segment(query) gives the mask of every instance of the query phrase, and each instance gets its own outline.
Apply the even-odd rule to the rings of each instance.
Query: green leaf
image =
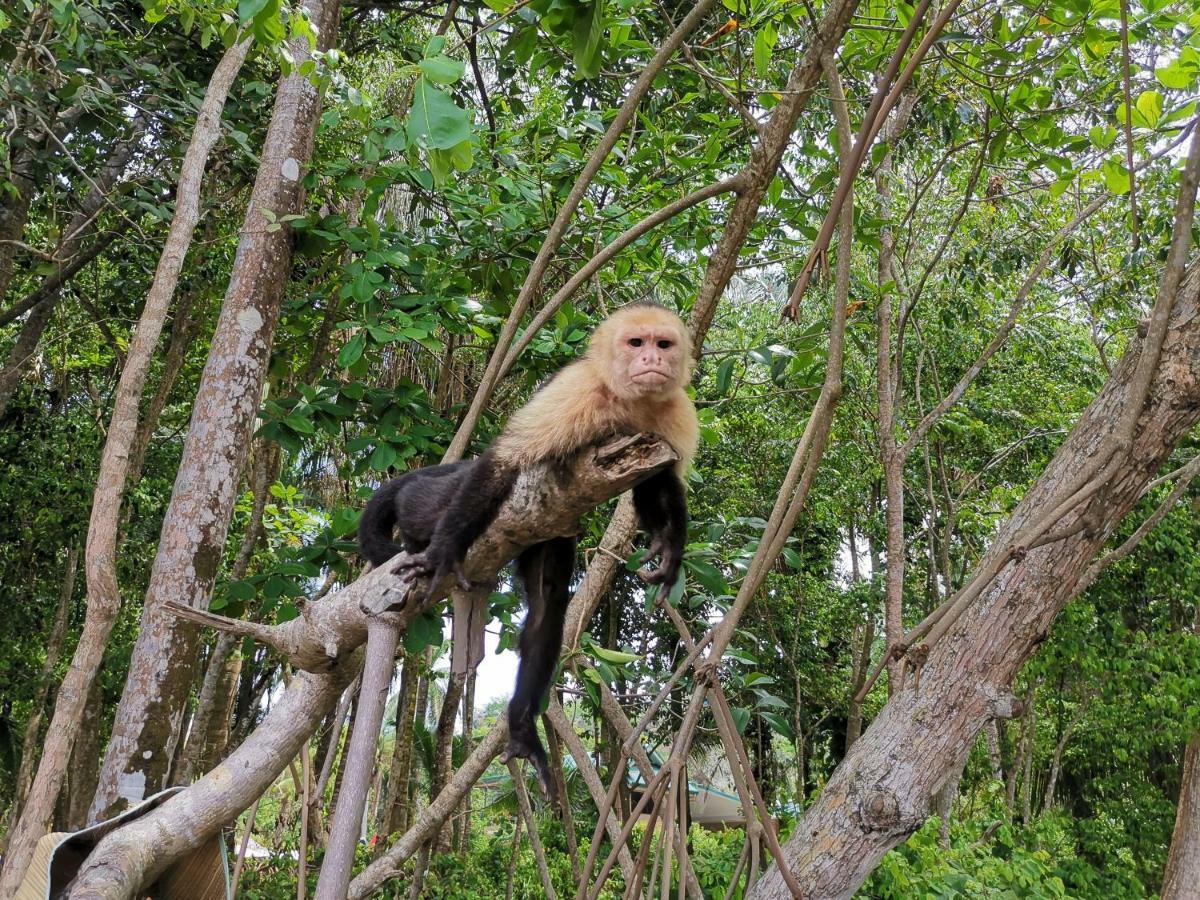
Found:
[[[730,711],[737,731],[740,734],[744,732],[750,720],[751,715],[749,710],[739,707],[731,707]]]
[[[339,351],[337,362],[340,368],[348,368],[353,365],[362,357],[365,347],[366,332],[358,332]]]
[[[577,12],[574,20],[572,33],[573,41],[573,57],[581,77],[591,78],[599,74],[601,61],[600,45],[603,34],[603,0],[593,0],[582,14]]]
[[[725,396],[728,392],[730,385],[733,368],[735,361],[733,357],[729,357],[721,362],[717,369],[715,391],[718,397]]]
[[[708,592],[716,596],[722,596],[730,593],[729,588],[723,576],[717,568],[708,562],[697,559],[687,559],[683,562],[687,569]]]
[[[1165,88],[1180,90],[1188,88],[1195,78],[1197,73],[1195,68],[1183,65],[1180,60],[1175,60],[1167,66],[1155,68],[1155,77]]]
[[[248,23],[264,9],[270,0],[239,0],[238,7],[239,20],[243,23]]]
[[[375,471],[384,472],[396,462],[398,455],[395,449],[390,444],[379,444],[372,454],[368,463],[369,468]]]
[[[243,601],[249,601],[255,596],[256,590],[254,584],[246,581],[235,581],[228,584],[226,590],[228,598],[232,600]]]
[[[403,640],[405,651],[410,654],[419,652],[430,646],[436,646],[441,643],[443,634],[442,618],[429,610],[411,621],[406,628]]]
[[[287,416],[283,421],[294,431],[301,434],[314,434],[316,430],[315,426],[311,420],[299,414],[293,414]]]
[[[794,733],[790,723],[779,714],[771,712],[760,712],[760,718],[768,724],[774,731],[790,740],[794,740]]]
[[[1133,112],[1132,121],[1135,126],[1151,129],[1156,128],[1161,117],[1163,105],[1162,95],[1156,91],[1144,91],[1137,98]]]
[[[1106,186],[1114,195],[1124,195],[1130,191],[1130,179],[1128,171],[1119,159],[1111,158],[1102,163],[1102,172]]]
[[[624,665],[642,658],[640,655],[608,649],[594,644],[588,651],[597,658],[615,665]]]
[[[766,78],[769,73],[769,68],[772,55],[778,36],[772,22],[766,21],[758,29],[755,35],[753,47],[753,58],[756,75],[761,78]]]
[[[469,118],[466,112],[455,105],[449,95],[435,86],[427,77],[417,79],[408,127],[410,140],[417,141],[422,139],[428,148],[448,151],[464,141],[469,141],[471,136]]]
[[[1114,127],[1107,125],[1098,125],[1089,129],[1088,135],[1089,139],[1094,146],[1101,150],[1107,150],[1113,143],[1116,140],[1118,132]]]
[[[463,75],[465,68],[464,62],[442,55],[419,60],[418,65],[422,72],[428,80],[438,84],[452,84],[457,82]]]

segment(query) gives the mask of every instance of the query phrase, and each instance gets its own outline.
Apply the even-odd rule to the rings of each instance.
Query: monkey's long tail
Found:
[[[397,520],[396,498],[406,474],[392,479],[381,486],[368,502],[361,516],[358,528],[358,540],[360,552],[376,568],[404,549],[392,539]]]

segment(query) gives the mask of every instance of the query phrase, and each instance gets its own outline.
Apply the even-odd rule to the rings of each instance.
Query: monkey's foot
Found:
[[[431,576],[436,570],[436,565],[427,556],[425,552],[410,554],[405,558],[399,561],[391,570],[393,575],[406,575],[412,572],[419,576]]]
[[[652,568],[648,566],[637,570],[637,575],[644,583],[673,586],[678,578],[682,562],[682,558],[676,550],[667,546],[666,541],[660,538],[655,538],[651,543],[648,549],[646,558],[650,559],[656,555],[661,555],[661,563],[658,567]]]
[[[406,575],[412,573],[429,579],[429,589],[427,600],[431,600],[437,587],[446,576],[453,575],[458,587],[465,591],[470,591],[473,585],[462,570],[462,561],[450,561],[434,559],[427,550],[409,556],[396,564],[391,571],[395,575]]]
[[[535,734],[531,743],[527,737],[518,735],[510,735],[509,742],[499,758],[504,765],[514,759],[527,759],[534,768],[540,792],[544,800],[551,805],[557,814],[560,812],[554,789],[554,783],[546,754]]]
[[[679,577],[681,564],[677,561],[666,561],[656,568],[645,568],[637,570],[637,575],[644,583],[654,585],[674,586]]]

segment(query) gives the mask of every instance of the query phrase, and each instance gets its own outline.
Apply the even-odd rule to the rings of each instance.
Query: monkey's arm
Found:
[[[437,515],[437,522],[426,548],[398,564],[394,572],[399,573],[409,569],[415,569],[430,578],[430,597],[444,576],[455,574],[461,587],[467,590],[471,586],[460,568],[470,546],[490,525],[515,483],[518,471],[499,462],[490,450],[460,474],[449,498],[431,497],[437,504],[429,513]]]
[[[642,576],[647,583],[673,586],[679,575],[687,537],[688,512],[684,485],[674,470],[665,470],[654,475],[633,488],[634,506],[643,527],[651,536],[650,555],[661,555],[661,563],[659,567]]]

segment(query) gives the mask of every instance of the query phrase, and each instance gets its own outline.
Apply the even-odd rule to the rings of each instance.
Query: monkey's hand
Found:
[[[647,559],[657,555],[661,555],[661,564],[656,568],[639,569],[637,575],[644,583],[673,586],[678,579],[682,563],[682,555],[681,548],[677,548],[669,544],[667,540],[661,536],[655,536],[652,541],[647,554]]]

